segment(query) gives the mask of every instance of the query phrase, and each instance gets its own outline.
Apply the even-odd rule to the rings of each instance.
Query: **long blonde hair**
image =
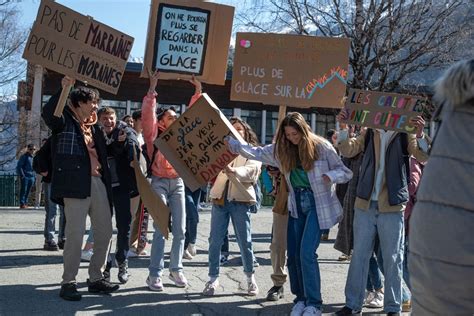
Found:
[[[287,173],[296,168],[299,161],[304,171],[310,171],[314,166],[314,161],[319,159],[318,145],[319,145],[325,142],[324,138],[317,135],[312,132],[310,127],[306,122],[303,116],[297,112],[290,112],[282,121],[278,129],[275,145],[275,156],[280,162],[283,173]],[[286,138],[285,129],[287,126],[295,128],[302,136],[300,143],[296,146]]]

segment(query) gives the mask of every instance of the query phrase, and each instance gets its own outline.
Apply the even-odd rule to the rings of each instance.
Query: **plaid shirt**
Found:
[[[64,128],[61,132],[57,134],[57,138],[56,153],[58,154],[62,154],[78,156],[84,156],[86,153],[83,145],[81,145],[80,141],[84,142],[83,136],[75,124],[65,124]]]
[[[329,142],[326,141],[318,146],[319,158],[314,164],[314,168],[307,172],[308,178],[313,192],[320,229],[329,229],[342,219],[342,207],[337,197],[335,188],[337,183],[347,183],[352,177],[352,171],[345,166],[333,147]],[[275,157],[273,144],[262,147],[254,147],[242,144],[237,140],[230,138],[228,140],[230,150],[250,159],[261,161],[266,164],[281,168],[279,161]],[[288,184],[289,193],[288,202],[288,209],[292,217],[297,218],[297,213],[295,193],[291,185],[290,177],[290,173],[284,174]],[[324,183],[323,175],[329,176],[331,184]]]

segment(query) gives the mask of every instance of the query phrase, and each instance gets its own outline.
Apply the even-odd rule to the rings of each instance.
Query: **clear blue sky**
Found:
[[[135,39],[131,54],[132,57],[144,57],[145,45],[150,4],[151,0],[57,0],[56,2],[66,6],[84,15],[90,15],[96,20],[108,25],[131,36]],[[23,0],[18,5],[22,12],[22,22],[24,26],[30,27],[33,23],[36,17],[38,8],[40,4],[40,0]],[[244,6],[249,1],[241,0],[219,0],[217,1],[208,1],[212,2],[230,5],[236,7],[236,11]]]

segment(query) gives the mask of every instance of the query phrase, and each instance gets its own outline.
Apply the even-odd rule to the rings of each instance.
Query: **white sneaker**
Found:
[[[251,279],[253,280],[247,282],[248,286],[247,293],[251,296],[255,296],[259,293],[259,289],[256,283],[255,279]]]
[[[206,296],[213,296],[219,285],[219,282],[217,278],[214,282],[208,281],[205,285],[205,287],[202,293]]]
[[[366,291],[365,294],[365,296],[363,304],[364,307],[367,307],[369,302],[370,302],[374,299],[375,295],[375,292],[373,291]]]
[[[303,311],[302,316],[321,316],[322,314],[321,310],[320,310],[313,306],[306,306]]]
[[[187,249],[185,249],[183,253],[183,259],[185,259],[192,260],[193,258],[193,257]]]
[[[382,308],[384,305],[384,294],[381,292],[376,290],[374,298],[370,301],[367,302],[367,307],[372,308]]]
[[[90,262],[91,258],[93,254],[93,249],[88,249],[90,250],[82,250],[81,253],[81,260],[84,261]]]
[[[304,301],[298,301],[293,307],[291,311],[290,316],[302,316],[304,310],[306,306]]]
[[[156,277],[148,276],[146,283],[151,291],[159,291],[159,292],[163,291],[163,284],[161,278],[162,277]]]
[[[177,287],[179,287],[183,288],[187,286],[188,282],[183,273],[184,272],[178,271],[171,271],[169,275],[170,280],[174,282]]]
[[[197,252],[196,245],[192,243],[189,243],[188,248],[187,246],[187,250],[192,257],[196,256]]]

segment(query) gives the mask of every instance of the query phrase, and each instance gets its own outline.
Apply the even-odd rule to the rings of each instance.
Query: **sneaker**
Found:
[[[269,301],[277,301],[282,298],[284,297],[284,290],[283,286],[273,286],[267,293],[266,300]]]
[[[256,258],[254,256],[253,263],[253,267],[259,267],[259,264]]]
[[[69,284],[65,284],[61,285],[61,288],[59,296],[65,300],[72,301],[77,301],[81,300],[82,296],[77,290],[77,287],[75,283],[67,283]]]
[[[62,240],[60,240],[57,245],[58,245],[58,248],[62,250],[64,249],[66,240],[64,239]]]
[[[316,308],[315,306],[306,306],[303,311],[302,316],[321,316],[322,314],[321,310]]]
[[[21,204],[19,208],[22,209],[26,209],[29,207],[25,204]]]
[[[411,301],[410,300],[402,302],[402,312],[410,312],[411,310]]]
[[[247,294],[251,296],[255,296],[259,293],[259,289],[256,282],[254,278],[252,278],[252,280],[247,282],[248,287],[247,290]]]
[[[228,264],[228,256],[224,255],[221,255],[220,258],[220,266],[224,266]]]
[[[304,310],[306,306],[304,301],[298,301],[292,308],[290,315],[291,316],[300,316],[302,315]]]
[[[93,254],[93,249],[88,249],[90,250],[82,250],[81,255],[81,260],[84,261],[90,262],[91,258]]]
[[[196,245],[192,243],[189,243],[188,248],[187,246],[187,250],[192,257],[193,255],[193,257],[197,255],[197,252]]]
[[[49,251],[57,251],[59,250],[58,246],[54,240],[50,240],[52,241],[45,241],[43,248],[44,250]]]
[[[128,282],[130,275],[128,271],[128,262],[126,259],[123,263],[119,263],[118,266],[118,279],[120,282],[120,283],[124,284]]]
[[[112,285],[111,283],[104,279],[100,279],[100,280],[94,282],[90,282],[88,278],[87,282],[88,286],[88,291],[91,293],[95,293],[108,294],[116,291],[120,288],[119,285]]]
[[[398,312],[389,312],[385,315],[395,316],[399,316],[402,314]]]
[[[208,281],[205,285],[205,287],[202,293],[206,296],[213,296],[219,285],[219,282],[217,278],[214,282],[212,282]]]
[[[343,255],[339,256],[338,261],[350,261],[351,259],[351,255],[341,254]]]
[[[367,307],[369,302],[370,302],[374,299],[376,294],[375,291],[366,291],[364,300],[363,305],[365,307]]]
[[[188,282],[183,273],[184,272],[178,271],[171,271],[169,277],[170,280],[174,282],[177,287],[183,287],[183,288],[187,286]]]
[[[156,277],[148,276],[146,283],[151,291],[163,291],[163,284],[161,278],[162,277]]]
[[[329,235],[327,234],[322,234],[320,240],[323,241],[328,241],[329,239]]]
[[[343,308],[335,313],[335,315],[339,316],[350,315],[361,315],[361,311],[357,311],[353,310],[350,308],[346,306],[343,307]]]
[[[193,259],[193,257],[188,250],[189,249],[185,249],[183,253],[183,259],[185,259],[189,260]]]
[[[103,277],[106,281],[110,282],[111,278],[111,274],[110,272],[112,267],[112,263],[111,261],[107,261],[106,266],[103,272]]]
[[[382,292],[378,291],[376,291],[374,296],[372,300],[368,301],[367,300],[366,306],[370,308],[382,308],[384,304],[384,295]]]

